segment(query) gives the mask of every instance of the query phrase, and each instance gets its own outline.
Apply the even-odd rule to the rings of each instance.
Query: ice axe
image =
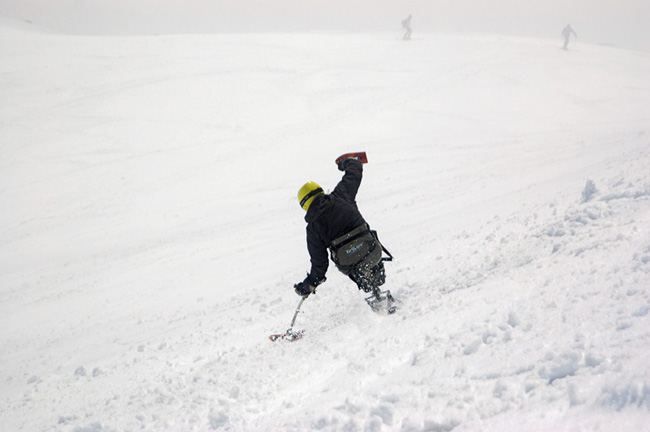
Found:
[[[359,160],[362,164],[368,163],[366,152],[354,152],[350,153],[346,153],[336,158],[335,163],[337,164],[342,160],[350,158],[353,158]]]
[[[269,336],[270,341],[275,341],[278,339],[282,339],[290,341],[295,341],[302,338],[304,334],[304,330],[294,331],[293,328],[296,319],[301,307],[307,296],[303,296],[298,304],[290,324],[290,326],[286,332],[281,334],[274,334]]]

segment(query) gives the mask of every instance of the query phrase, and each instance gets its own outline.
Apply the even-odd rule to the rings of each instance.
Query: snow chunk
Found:
[[[547,379],[549,384],[552,384],[555,380],[564,378],[575,374],[579,368],[579,363],[582,357],[578,352],[567,352],[559,356],[552,359],[552,363],[549,367],[545,367],[541,369],[539,374],[541,378]]]
[[[642,317],[647,315],[650,310],[650,305],[643,305],[645,306],[641,306],[637,311],[636,310],[633,314],[634,317]]]
[[[615,193],[611,193],[604,196],[599,200],[607,202],[614,200],[623,199],[637,199],[644,198],[650,195],[650,187],[642,190],[627,190],[623,192]]]
[[[475,353],[479,349],[482,344],[482,339],[477,339],[466,345],[463,350],[463,354],[468,355]]]
[[[448,432],[452,430],[461,423],[457,420],[453,419],[448,421],[441,422],[429,421],[424,421],[424,430],[434,432]]]
[[[41,381],[39,377],[36,375],[31,375],[29,379],[27,380],[27,384],[31,384],[40,382]]]
[[[513,328],[518,326],[521,322],[521,321],[518,316],[514,311],[510,311],[508,315],[507,323]]]
[[[604,388],[600,400],[601,405],[612,406],[618,411],[628,406],[650,409],[650,384],[645,382],[643,383],[630,383],[615,387],[611,386]]]
[[[228,424],[229,420],[229,419],[228,415],[223,412],[218,412],[216,413],[210,413],[209,418],[209,422],[212,429],[218,429]]]
[[[571,383],[568,387],[568,392],[570,404],[572,406],[581,405],[586,403],[586,398],[581,394],[580,389],[577,385]]]
[[[381,418],[384,424],[389,426],[393,424],[393,409],[387,405],[383,404],[371,410],[371,414],[377,416]]]
[[[95,422],[87,426],[81,427],[75,429],[75,432],[98,432],[102,430],[103,430],[103,428],[101,424],[97,422]]]
[[[503,399],[509,391],[508,383],[504,380],[500,379],[496,381],[496,382],[493,389],[493,396],[498,399]]]
[[[587,181],[582,193],[582,202],[585,203],[591,200],[593,197],[598,191],[596,187],[594,182],[591,180],[587,180]]]
[[[585,355],[585,366],[590,367],[596,367],[600,365],[604,360],[603,356],[596,353],[590,352]]]

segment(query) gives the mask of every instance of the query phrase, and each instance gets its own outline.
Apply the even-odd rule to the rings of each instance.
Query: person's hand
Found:
[[[294,285],[295,293],[304,298],[308,297],[310,294],[315,293],[316,287],[310,284],[309,280],[305,278],[305,280]]]
[[[351,157],[340,160],[338,163],[338,169],[341,171],[345,171],[349,163],[354,160],[359,160],[359,158]]]
[[[353,152],[347,153],[341,155],[334,160],[339,170],[344,171],[348,167],[350,160],[356,160],[363,164],[368,162],[366,152]]]

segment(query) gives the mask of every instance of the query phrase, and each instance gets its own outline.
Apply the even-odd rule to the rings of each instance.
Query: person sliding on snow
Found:
[[[404,40],[409,40],[411,36],[412,32],[411,25],[412,15],[409,15],[406,19],[402,20],[402,26],[406,31],[403,37]]]
[[[386,282],[383,261],[391,261],[392,257],[379,242],[376,232],[371,230],[359,210],[355,199],[361,182],[363,169],[361,159],[366,161],[364,153],[337,159],[338,168],[345,173],[331,194],[325,194],[322,188],[315,182],[308,182],[299,189],[298,198],[301,206],[305,211],[307,246],[311,261],[311,269],[304,280],[294,285],[295,292],[305,298],[316,291],[316,287],[326,281],[325,276],[329,265],[328,254],[329,248],[331,259],[339,270],[357,284],[358,288],[374,295],[365,299],[374,310],[378,309],[377,304],[388,298],[388,310],[391,314],[396,310],[392,305],[393,299],[389,291],[381,292],[378,288]],[[382,251],[386,252],[390,257],[382,257]]]
[[[567,50],[570,39],[571,34],[573,34],[577,39],[577,35],[576,33],[570,25],[568,25],[563,29],[562,34],[564,38],[563,50]]]

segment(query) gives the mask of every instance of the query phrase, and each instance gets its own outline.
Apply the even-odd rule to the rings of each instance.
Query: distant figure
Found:
[[[412,15],[409,15],[408,17],[401,22],[402,26],[402,28],[406,29],[406,32],[403,37],[404,40],[409,40],[411,36],[412,31],[411,27],[411,23]]]
[[[570,39],[571,34],[573,34],[577,39],[577,35],[570,25],[568,25],[563,29],[562,34],[563,38],[564,36],[564,40],[563,49],[565,50],[567,49]]]

